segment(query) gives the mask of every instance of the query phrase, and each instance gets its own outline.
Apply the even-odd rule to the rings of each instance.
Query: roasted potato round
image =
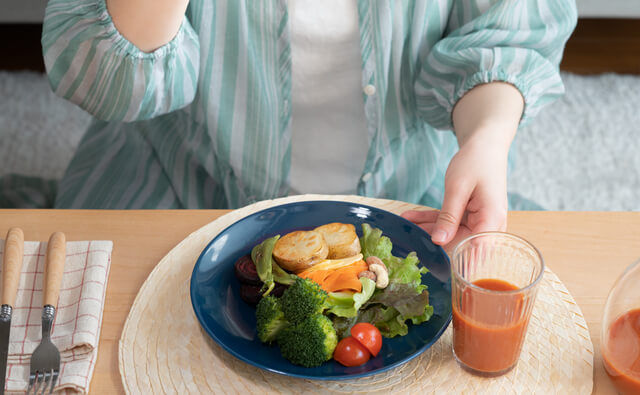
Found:
[[[328,259],[338,259],[353,256],[359,254],[361,250],[360,242],[355,229],[355,226],[351,224],[337,223],[331,223],[316,228],[315,230],[322,234],[328,245],[329,250]]]
[[[313,230],[309,231],[295,231],[287,234],[279,239],[276,243],[273,252],[273,257],[280,266],[286,270],[294,272],[300,272],[309,268],[314,264],[327,258],[329,251],[327,243],[321,233]]]

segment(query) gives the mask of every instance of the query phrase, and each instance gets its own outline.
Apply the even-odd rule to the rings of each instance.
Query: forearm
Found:
[[[453,123],[460,148],[471,141],[481,141],[488,144],[501,152],[507,153],[518,127],[524,108],[524,101],[519,91],[513,85],[502,82],[494,82],[486,84],[478,85],[464,95],[456,104],[453,111]]]
[[[143,52],[151,52],[172,40],[178,32],[186,11],[188,0],[106,0],[108,10],[117,29],[124,37]]]

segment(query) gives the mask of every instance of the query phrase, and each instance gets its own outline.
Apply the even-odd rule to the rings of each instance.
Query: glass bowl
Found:
[[[616,281],[607,298],[604,309],[601,332],[601,351],[605,370],[620,393],[625,394],[640,394],[640,260],[628,267]]]

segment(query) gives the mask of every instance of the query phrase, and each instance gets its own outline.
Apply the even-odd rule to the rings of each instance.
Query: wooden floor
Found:
[[[592,74],[608,72],[631,74],[640,74],[640,19],[581,19],[574,33],[568,41],[561,66],[561,70],[582,74]],[[0,70],[18,70],[22,69],[40,71],[44,70],[40,45],[41,25],[0,25]]]
[[[42,28],[41,24],[0,24],[0,70],[23,70],[44,71],[44,65],[40,40]]]
[[[640,74],[640,19],[581,19],[567,44],[561,66],[563,70],[580,74],[591,74],[607,72],[612,72],[628,74]]]

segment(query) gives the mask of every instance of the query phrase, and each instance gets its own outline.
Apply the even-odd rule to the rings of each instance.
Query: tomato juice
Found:
[[[518,360],[528,324],[529,315],[522,311],[526,308],[523,293],[502,293],[488,292],[483,290],[497,291],[515,291],[519,288],[508,282],[496,279],[481,279],[473,282],[472,284],[483,289],[479,290],[468,287],[461,291],[459,303],[453,303],[453,346],[455,355],[462,364],[477,373],[491,376],[502,374],[514,367]]]
[[[640,394],[640,309],[633,309],[623,314],[614,321],[609,328],[605,346],[603,348],[603,362],[607,373],[618,390],[623,394]]]

